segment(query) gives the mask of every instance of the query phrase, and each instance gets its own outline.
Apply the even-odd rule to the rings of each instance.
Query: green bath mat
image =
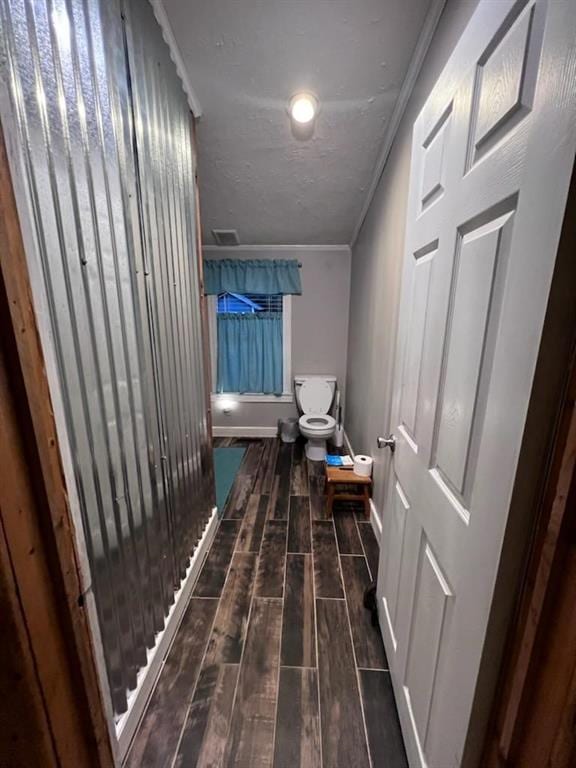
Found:
[[[221,514],[242,461],[246,448],[242,447],[219,447],[214,449],[214,462],[216,493],[216,501],[218,510]]]

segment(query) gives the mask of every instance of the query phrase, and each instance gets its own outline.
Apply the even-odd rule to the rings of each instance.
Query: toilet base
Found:
[[[327,453],[327,444],[326,439],[316,438],[308,438],[305,447],[306,457],[312,461],[324,461]]]

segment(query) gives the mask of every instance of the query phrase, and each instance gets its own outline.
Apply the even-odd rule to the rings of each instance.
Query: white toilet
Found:
[[[301,375],[294,378],[296,400],[301,416],[299,420],[300,433],[307,438],[306,449],[306,454],[309,459],[315,461],[320,461],[325,459],[327,449],[326,441],[334,435],[336,424],[336,420],[328,413],[333,402],[336,388],[336,377],[325,375]]]

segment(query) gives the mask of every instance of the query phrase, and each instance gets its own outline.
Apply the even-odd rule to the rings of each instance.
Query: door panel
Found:
[[[395,631],[398,590],[404,547],[404,539],[407,514],[409,510],[409,504],[400,484],[397,480],[392,486],[392,494],[393,498],[389,507],[390,514],[387,520],[387,525],[385,536],[387,557],[384,567],[379,569],[379,578],[382,584],[381,589],[391,641],[395,648],[397,643]]]
[[[421,211],[423,211],[440,198],[445,190],[445,172],[446,150],[449,140],[449,134],[452,105],[451,103],[435,124],[423,143],[424,156],[423,161],[421,205]]]
[[[419,735],[419,741],[425,748],[425,743],[431,702],[434,689],[434,681],[440,653],[442,635],[450,600],[453,596],[448,584],[425,536],[421,538],[413,605],[405,679],[405,693],[414,725],[414,729]]]
[[[379,583],[380,615],[410,765],[446,768],[461,765],[490,610],[513,487],[576,141],[574,90],[576,7],[573,3],[549,3],[544,0],[482,1],[415,124],[391,428],[398,437],[390,485],[387,490]]]
[[[415,262],[412,275],[413,287],[411,299],[411,314],[406,353],[402,390],[401,420],[409,435],[416,441],[416,418],[418,403],[420,372],[420,365],[424,338],[432,262],[437,249],[436,241],[414,254]]]
[[[445,482],[459,497],[464,495],[465,478],[471,444],[473,421],[481,418],[481,413],[476,412],[482,371],[492,355],[487,336],[491,312],[495,304],[494,298],[497,269],[502,249],[502,228],[511,224],[512,213],[508,213],[485,225],[466,233],[460,230],[457,237],[457,255],[455,260],[452,299],[448,314],[445,350],[435,436],[434,465]]]
[[[477,65],[475,89],[475,108],[471,116],[471,161],[468,167],[479,160],[525,117],[532,108],[539,65],[545,17],[544,3],[538,6],[518,3],[487,46]]]

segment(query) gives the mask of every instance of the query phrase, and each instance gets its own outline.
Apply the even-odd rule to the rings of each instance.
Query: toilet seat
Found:
[[[300,417],[299,422],[299,426],[303,434],[309,433],[319,437],[332,435],[337,422],[331,415],[316,413],[309,413]]]

